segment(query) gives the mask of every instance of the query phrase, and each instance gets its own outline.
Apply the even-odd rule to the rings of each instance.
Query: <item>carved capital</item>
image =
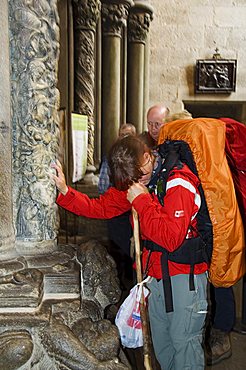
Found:
[[[122,32],[122,28],[126,26],[129,9],[132,4],[133,6],[133,4],[132,0],[125,0],[120,2],[116,1],[104,0],[102,6],[102,22],[104,35],[106,34],[121,37]]]
[[[98,0],[72,0],[74,16],[74,23],[75,29],[86,29],[91,31],[95,31],[96,29],[97,22],[100,14],[101,8],[101,2]]]
[[[145,43],[149,29],[151,21],[153,20],[153,11],[152,7],[146,4],[145,2],[141,1],[136,1],[134,7],[131,8],[128,20],[128,38],[129,42],[141,43]]]

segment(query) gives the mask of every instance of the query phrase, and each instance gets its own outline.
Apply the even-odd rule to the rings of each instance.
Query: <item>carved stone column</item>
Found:
[[[51,0],[47,2],[19,0],[10,0],[9,5],[11,66],[11,89],[13,144],[13,188],[14,220],[16,232],[16,248],[20,253],[37,254],[56,249],[56,240],[59,223],[57,208],[55,204],[56,194],[55,188],[50,179],[50,164],[58,157],[59,141],[59,120],[58,116],[59,98],[59,93],[56,87],[59,51],[59,33],[57,5],[57,0]]]
[[[150,45],[149,34],[148,34],[146,39],[145,46],[144,66],[144,81],[143,104],[143,124],[142,131],[147,130],[147,112],[149,108],[149,92],[150,82],[149,78],[150,74],[149,75],[150,63]]]
[[[59,49],[59,38],[57,0],[2,0],[0,14],[1,32],[0,36],[1,56],[1,68],[0,105],[0,150],[6,151],[0,153],[0,187],[1,191],[0,224],[0,252],[6,239],[12,242],[12,206],[11,195],[13,186],[13,195],[14,220],[17,237],[15,253],[0,256],[0,369],[10,370],[17,369],[27,370],[31,368],[36,369],[68,370],[77,369],[126,370],[130,367],[121,363],[119,357],[119,338],[117,328],[111,324],[109,320],[104,320],[106,307],[117,303],[121,297],[114,260],[108,255],[106,248],[95,241],[89,242],[81,246],[60,244],[58,251],[55,244],[58,222],[55,204],[56,191],[50,180],[50,163],[57,158],[59,146],[58,110],[59,96],[56,86]],[[12,126],[10,124],[10,85],[11,87]],[[11,143],[13,147],[13,172],[11,166]],[[11,53],[10,64],[8,58],[8,50],[10,44]],[[9,79],[9,65],[11,65],[11,75]],[[11,128],[13,133],[13,144],[11,140]],[[93,344],[90,338],[93,331]],[[10,18],[8,31],[8,13]]]
[[[95,33],[98,19],[100,14],[101,2],[98,0],[73,0],[74,22],[74,28],[75,74],[74,78],[75,94],[74,96],[75,104],[74,110],[78,113],[84,114],[88,116],[88,166],[94,166],[94,160],[93,156],[94,152],[94,130],[95,126],[94,117],[94,97],[95,75],[95,57],[94,53],[95,49]]]
[[[129,122],[133,122],[136,126],[138,133],[141,133],[143,129],[143,124],[145,117],[143,117],[144,105],[144,88],[145,66],[145,44],[151,20],[152,20],[153,10],[151,6],[147,4],[147,1],[139,1],[135,0],[135,5],[131,8],[128,21],[128,72],[127,79],[128,83],[127,106],[127,118]]]
[[[0,13],[0,29],[1,27],[0,38],[1,61],[0,78],[1,82],[0,87],[0,161],[0,195],[1,199],[0,214],[0,255],[13,248],[14,242],[13,216],[12,205],[12,173],[11,169],[12,157],[11,127],[10,114],[10,85],[9,56],[8,24],[8,1],[4,0],[1,4]]]
[[[120,108],[121,76],[121,65],[122,61],[121,46],[122,28],[126,26],[129,8],[133,5],[133,0],[127,0],[117,1],[115,0],[103,0],[102,11],[103,37],[103,66],[102,77],[103,81],[102,90],[102,154],[106,154],[117,137],[120,124],[120,116],[121,112]]]

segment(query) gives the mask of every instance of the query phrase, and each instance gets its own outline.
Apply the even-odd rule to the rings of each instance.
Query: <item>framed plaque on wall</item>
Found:
[[[218,59],[202,59],[196,61],[195,86],[195,93],[230,93],[235,91],[236,87],[236,74],[237,62],[236,60]]]

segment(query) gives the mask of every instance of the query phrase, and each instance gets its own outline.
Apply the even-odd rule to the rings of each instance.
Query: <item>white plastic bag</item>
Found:
[[[144,291],[145,303],[149,292],[147,288],[143,286],[143,283],[147,281],[147,279],[140,284],[135,285],[131,290],[129,295],[124,301],[120,307],[115,320],[115,323],[118,328],[120,335],[121,342],[124,347],[131,348],[135,348],[143,346],[143,341],[142,324],[140,314],[140,301],[142,293],[142,289]]]

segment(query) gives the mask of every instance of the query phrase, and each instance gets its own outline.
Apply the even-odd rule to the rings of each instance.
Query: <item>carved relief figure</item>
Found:
[[[202,86],[212,88],[210,87],[219,88],[225,88],[230,87],[230,82],[228,74],[228,68],[226,65],[208,64],[206,65],[204,64],[201,69],[201,84]]]
[[[59,93],[56,87],[59,50],[59,35],[57,5],[55,0],[48,1],[44,0],[38,1],[17,0],[9,2],[10,16],[10,29],[12,95],[11,93],[13,111],[12,115],[13,125],[13,143],[14,195],[17,238],[32,241],[52,240],[56,238],[58,229],[57,208],[53,206],[54,196],[54,189],[50,182],[48,171],[50,163],[58,156],[59,126],[59,120],[57,110],[59,103]]]

